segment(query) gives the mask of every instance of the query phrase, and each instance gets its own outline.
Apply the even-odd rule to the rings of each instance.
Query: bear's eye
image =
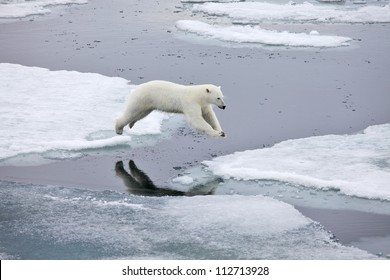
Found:
[[[218,100],[220,100],[219,96],[217,99]]]

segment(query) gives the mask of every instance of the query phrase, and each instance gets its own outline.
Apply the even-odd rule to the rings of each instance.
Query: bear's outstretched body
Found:
[[[139,120],[145,117],[154,110],[158,110],[173,113],[183,113],[188,123],[194,128],[201,132],[214,137],[225,137],[226,135],[222,130],[211,105],[213,104],[222,109],[226,107],[223,99],[223,95],[219,87],[210,84],[186,86],[165,81],[152,81],[140,85],[132,92],[128,100],[127,106],[123,115],[116,120],[115,130],[117,134],[123,134],[123,128],[128,124],[130,128]]]

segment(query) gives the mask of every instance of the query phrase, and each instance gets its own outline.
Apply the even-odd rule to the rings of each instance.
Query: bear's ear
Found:
[[[210,91],[207,87],[206,89],[206,92],[209,93],[210,93]]]

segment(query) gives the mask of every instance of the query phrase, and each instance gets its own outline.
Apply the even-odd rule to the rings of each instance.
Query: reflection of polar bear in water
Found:
[[[173,113],[183,113],[188,123],[197,130],[208,135],[217,137],[218,136],[225,137],[225,133],[222,130],[213,110],[211,105],[213,104],[222,109],[226,107],[223,100],[223,95],[219,87],[210,84],[186,86],[164,81],[153,81],[139,85],[132,93],[129,98],[125,112],[116,122],[115,129],[117,134],[122,134],[124,126],[129,124],[130,129],[139,120],[145,117],[154,110],[158,110]]]
[[[187,196],[204,195],[208,195],[213,194],[218,185],[224,181],[220,178],[215,178],[202,184],[198,184],[192,187],[187,191],[181,191],[172,189],[168,187],[160,187],[155,185],[146,173],[145,173],[137,167],[133,160],[129,160],[129,168],[130,174],[125,169],[122,161],[118,161],[115,166],[115,171],[117,176],[121,178],[127,189],[130,194],[146,196]]]

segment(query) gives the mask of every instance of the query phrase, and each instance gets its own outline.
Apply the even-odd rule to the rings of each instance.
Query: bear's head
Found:
[[[225,109],[226,107],[226,106],[223,99],[224,97],[220,87],[219,87],[212,85],[207,85],[206,88],[206,92],[207,100],[209,104],[213,104],[217,106],[221,109]]]

